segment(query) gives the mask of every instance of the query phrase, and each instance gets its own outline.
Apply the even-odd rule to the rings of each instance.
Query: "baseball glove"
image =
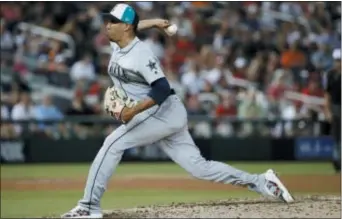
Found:
[[[117,119],[117,120],[121,120],[121,116],[122,110],[126,107],[130,108],[136,105],[137,103],[138,102],[128,97],[127,96],[123,90],[114,86],[110,87],[108,87],[105,93],[104,100],[104,110],[111,116]]]

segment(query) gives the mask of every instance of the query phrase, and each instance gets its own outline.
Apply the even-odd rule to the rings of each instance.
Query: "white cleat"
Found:
[[[268,196],[270,196],[274,198],[278,198],[287,203],[295,202],[293,198],[286,187],[284,185],[277,176],[276,174],[273,170],[269,169],[270,170],[267,170],[264,176],[267,181],[265,185],[265,190]]]
[[[79,206],[77,206],[68,212],[62,215],[61,214],[61,218],[103,218],[103,217],[102,213],[92,213],[87,209],[83,207]]]

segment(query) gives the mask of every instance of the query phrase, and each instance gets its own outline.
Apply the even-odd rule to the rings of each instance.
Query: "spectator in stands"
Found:
[[[95,113],[85,102],[84,98],[84,94],[81,92],[77,92],[75,95],[69,108],[67,109],[65,114],[69,116],[85,116],[94,115]],[[81,122],[73,125],[73,130],[77,136],[82,138],[88,136],[90,132],[90,127],[94,124],[85,122]]]
[[[233,124],[228,122],[220,122],[221,117],[222,118],[235,118],[237,115],[236,101],[235,100],[234,94],[226,92],[225,93],[221,93],[220,97],[220,101],[215,110],[215,116],[218,120],[218,126],[216,127],[216,131],[219,135],[227,137],[232,135],[234,132]]]
[[[226,117],[235,117],[237,114],[236,102],[235,99],[234,94],[226,92],[220,95],[220,101],[215,110],[215,115],[217,118]]]
[[[198,98],[198,95],[190,95],[187,100],[186,104],[188,113],[190,115],[206,115],[206,113],[202,107]]]
[[[34,112],[35,119],[39,121],[50,120],[60,120],[64,117],[60,110],[54,105],[53,104],[51,97],[48,95],[43,97],[42,103],[36,106]],[[54,125],[52,125],[41,123],[37,126],[38,130],[43,131],[46,133],[51,133],[55,131],[57,127]]]
[[[41,42],[44,41],[39,37],[29,33],[27,33],[24,38],[24,42],[18,49],[16,55],[19,59],[20,57],[22,59],[20,60],[33,69],[37,68],[39,64],[39,62],[37,62],[38,58],[42,53],[43,55],[42,49],[42,45],[47,45]]]
[[[72,101],[70,106],[69,107],[66,112],[66,115],[78,116],[85,115],[93,115],[94,113],[94,112],[86,103],[84,99],[84,94],[81,92],[76,92],[75,96]]]
[[[324,91],[321,87],[319,81],[313,79],[309,81],[307,87],[304,87],[302,90],[302,94],[310,96],[319,97],[323,97],[324,95]]]
[[[215,54],[214,51],[211,50],[209,54],[208,53],[206,69],[203,71],[206,71],[205,76],[205,80],[210,83],[211,86],[216,87],[216,85],[219,81],[224,75],[225,73],[224,64],[224,58],[221,56]]]
[[[30,92],[31,90],[31,89],[28,84],[24,81],[22,77],[19,77],[21,76],[17,74],[13,74],[12,77],[13,77],[10,83],[4,84],[3,87],[3,92],[7,93],[12,92]]]
[[[246,79],[244,78],[246,78],[246,74],[247,60],[243,57],[239,57],[235,59],[234,63],[234,67],[233,74],[234,78]]]
[[[0,46],[1,50],[11,51],[15,47],[15,43],[12,35],[10,31],[7,30],[5,21],[2,18],[0,21]]]
[[[62,43],[56,40],[52,40],[47,43],[42,44],[43,48],[43,53],[39,55],[38,59],[40,64],[40,68],[49,72],[54,73],[59,73],[59,72],[63,73],[67,72],[67,67],[65,63],[66,61],[66,57],[64,53]]]
[[[281,56],[281,63],[283,67],[288,69],[297,68],[304,68],[306,65],[306,57],[302,50],[299,47],[299,40],[297,40],[290,44],[290,48],[282,53]]]
[[[1,105],[1,118],[6,119],[10,119],[10,113],[8,107],[5,105]]]
[[[171,23],[175,24],[178,26],[178,30],[181,34],[182,36],[187,38],[189,39],[193,39],[194,35],[194,32],[192,20],[188,18],[187,10],[186,12],[185,9],[180,6],[177,6],[172,8],[172,14]]]
[[[257,100],[257,94],[256,90],[252,88],[252,89],[248,91],[245,97],[242,101],[238,108],[238,117],[244,119],[253,119],[251,120],[259,119],[263,119],[267,118],[267,112],[263,105],[258,101]],[[248,122],[244,122],[242,127],[241,134],[243,136],[251,134],[254,132],[257,132],[261,134],[267,134],[266,131],[264,124],[260,123],[262,124],[253,125],[253,123]]]
[[[91,26],[90,24],[91,30],[95,33],[100,30],[103,23],[103,21],[100,13],[99,8],[97,5],[93,4],[94,5],[90,5],[88,10],[87,13],[88,16],[91,20]]]
[[[178,96],[183,100],[184,100],[186,92],[185,88],[184,87],[179,80],[177,75],[173,72],[170,65],[166,65],[168,66],[165,66],[164,71],[165,75],[168,80],[170,85],[175,91]]]
[[[8,107],[4,105],[1,105],[1,109],[0,122],[1,120],[0,127],[0,138],[3,139],[9,139],[13,138],[17,136],[15,131],[14,128],[13,124],[5,122],[3,121],[5,120],[9,120],[10,118],[10,113]]]
[[[279,100],[280,100],[283,98],[284,92],[291,89],[291,86],[288,84],[286,79],[287,79],[289,73],[284,70],[280,70],[276,72],[276,73],[273,80],[267,89],[267,92],[268,98],[272,105],[273,104],[277,104]]]
[[[162,59],[164,56],[164,48],[160,41],[159,40],[159,35],[157,31],[152,29],[148,36],[144,41],[151,49],[156,57],[159,59]]]
[[[306,95],[309,97],[323,98],[324,96],[324,91],[317,80],[313,79],[311,79],[308,83],[307,87],[304,87],[302,90],[302,94]],[[314,118],[318,119],[320,112],[323,116],[323,107],[318,105],[312,104],[302,104],[301,107],[301,111],[308,115],[309,118],[316,117]]]
[[[194,57],[193,59],[189,61],[189,66],[181,77],[181,82],[182,84],[185,88],[187,93],[192,95],[200,93],[204,88],[204,83],[205,83],[203,78],[201,75],[200,65],[198,64],[196,59]]]
[[[266,118],[267,116],[266,110],[264,105],[257,98],[258,92],[254,89],[256,88],[250,88],[247,92],[238,109],[238,116],[242,118],[253,119],[262,118]]]
[[[20,7],[17,3],[11,2],[6,2],[1,5],[0,10],[2,17],[6,19],[9,23],[13,24],[19,21],[22,17],[22,7]]]
[[[1,81],[1,103],[6,104],[10,113],[12,112],[12,108],[19,102],[21,93],[26,93],[30,92],[30,88],[24,80],[17,74],[13,74],[12,76],[12,80],[7,83],[3,81]]]
[[[92,62],[92,56],[88,53],[82,57],[82,59],[74,63],[72,67],[71,66],[70,76],[73,81],[84,80],[90,82],[94,80],[96,76],[95,69],[95,68]]]
[[[175,3],[149,2],[139,2],[137,8],[143,17],[167,17],[173,23],[178,24],[179,30],[174,37],[165,39],[165,45],[155,41],[156,35],[149,36],[147,41],[160,59],[171,82],[178,91],[185,90],[185,101],[190,110],[190,114],[206,115],[219,107],[215,101],[219,92],[235,90],[233,99],[240,100],[243,90],[252,84],[259,88],[256,99],[268,113],[276,118],[299,118],[305,110],[298,102],[284,100],[284,92],[288,90],[294,91],[294,85],[298,86],[296,92],[313,94],[306,87],[309,81],[316,80],[313,73],[320,74],[331,67],[331,57],[328,49],[341,46],[340,35],[340,4],[331,2],[314,3],[310,2],[301,3],[291,2],[264,2],[260,3],[250,2],[190,2]],[[110,85],[107,72],[107,67],[111,53],[108,39],[102,31],[103,26],[99,12],[112,4],[103,2],[82,3],[68,2],[20,2],[16,3],[4,3],[0,9],[3,16],[0,27],[1,39],[1,50],[8,49],[12,52],[1,56],[1,75],[19,73],[19,77],[27,79],[36,85],[37,79],[47,86],[53,85],[63,89],[81,89],[85,96],[84,102],[98,113],[102,107],[100,101],[101,89]],[[31,27],[26,31],[19,30],[18,23],[22,21],[47,28],[51,31],[59,31],[70,35],[75,43],[75,55],[69,58],[62,42],[57,39],[55,34],[52,38],[31,32]],[[1,80],[2,88],[1,101],[7,103],[11,115],[11,107],[17,103],[21,92],[28,90],[19,85],[7,85]],[[283,13],[280,17],[292,16],[306,20],[305,26],[295,20],[290,22],[273,15],[272,11]],[[236,105],[237,109],[246,108],[246,103],[237,101]],[[74,114],[82,114],[83,107],[75,107],[74,112]],[[48,77],[46,73],[57,73],[62,70],[69,74],[52,74]],[[296,126],[287,125],[289,134]],[[269,100],[259,102],[263,98],[265,92]],[[82,56],[88,53],[92,54],[90,59]],[[313,48],[316,43],[320,48]],[[72,80],[75,86],[71,88]],[[32,86],[35,93],[36,86]]]
[[[187,35],[186,31],[182,30],[179,30],[178,33],[176,41],[174,47],[173,53],[171,54],[172,64],[173,69],[177,71],[178,72],[180,68],[186,59],[188,57],[194,53],[196,48],[193,42]]]
[[[99,80],[104,82],[107,83],[111,83],[108,79],[108,64],[110,60],[110,54],[102,53],[98,55],[99,62],[97,64],[98,69],[97,71],[99,75],[98,76]]]
[[[32,102],[31,98],[29,93],[22,93],[20,96],[20,102],[14,105],[14,106],[11,113],[11,119],[15,121],[27,121],[31,120],[35,118],[34,105]],[[19,135],[22,133],[23,129],[23,125],[18,124],[16,125],[15,126],[15,130],[18,135]]]
[[[281,70],[280,67],[280,56],[274,51],[273,51],[268,54],[268,60],[266,66],[266,76],[264,79],[264,83],[267,84],[271,83],[271,82],[273,79],[274,75],[278,69]]]
[[[198,95],[190,95],[187,100],[186,104],[187,110],[189,116],[205,116],[208,112],[204,110],[202,105],[198,97]],[[197,136],[209,138],[212,134],[210,123],[209,125],[206,121],[194,122],[189,121],[189,128],[193,130],[193,134]]]
[[[217,52],[221,51],[225,44],[227,44],[231,38],[229,30],[229,22],[227,21],[223,21],[221,24],[220,28],[217,30],[213,37],[213,49]]]
[[[260,29],[260,25],[259,22],[260,22],[258,18],[259,13],[258,12],[259,9],[257,4],[255,3],[251,3],[247,5],[246,10],[246,18],[245,23],[250,30],[254,31],[258,31]]]
[[[328,45],[324,43],[320,43],[318,46],[318,50],[312,53],[310,57],[311,61],[317,70],[321,70],[326,71],[331,69],[333,65],[333,60],[331,56],[331,51]]]
[[[267,56],[266,52],[262,51],[258,51],[256,55],[252,60],[249,66],[246,71],[246,76],[245,78],[251,82],[257,84],[259,84],[262,89],[263,85],[263,77],[265,76],[267,63]]]
[[[10,114],[11,114],[13,107],[19,102],[20,98],[20,92],[16,91],[12,91],[10,92],[2,93],[1,96],[1,103],[6,104],[8,107]]]
[[[96,51],[97,50],[99,53],[101,50],[102,49],[106,48],[106,47],[110,49],[109,46],[109,42],[108,38],[105,33],[105,32],[102,27],[102,29],[94,36],[94,40],[93,43]],[[109,51],[108,53],[110,53]]]

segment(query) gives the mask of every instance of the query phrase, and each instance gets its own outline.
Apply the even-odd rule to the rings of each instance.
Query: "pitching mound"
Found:
[[[105,213],[105,217],[110,218],[341,218],[341,198],[337,196],[308,196],[304,197],[296,197],[296,201],[288,205],[283,203],[264,199],[234,199],[212,202],[190,203],[174,203],[170,205],[137,207],[137,208],[108,211]]]

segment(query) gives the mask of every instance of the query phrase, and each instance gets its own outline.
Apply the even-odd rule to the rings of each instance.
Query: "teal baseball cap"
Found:
[[[108,13],[102,13],[103,19],[114,23],[124,23],[133,25],[137,25],[139,21],[139,18],[134,8],[127,4],[121,3],[116,5],[115,5],[112,10]]]

